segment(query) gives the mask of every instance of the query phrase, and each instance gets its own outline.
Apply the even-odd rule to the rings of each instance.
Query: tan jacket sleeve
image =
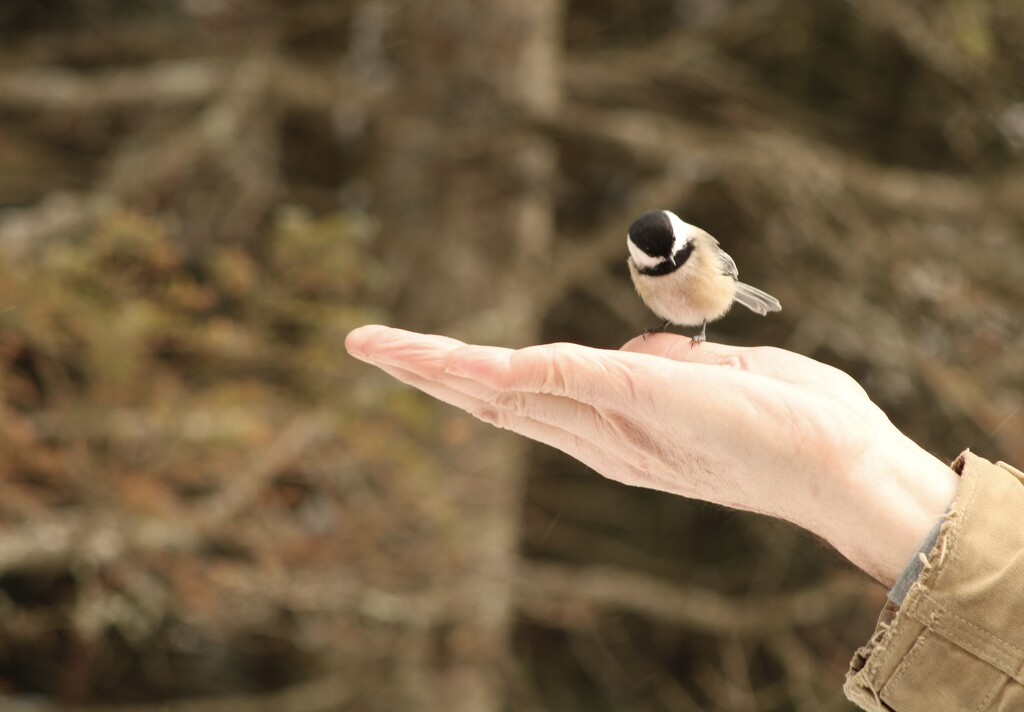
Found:
[[[959,489],[923,571],[899,608],[890,602],[882,612],[874,636],[853,658],[844,689],[849,699],[868,711],[914,712],[1024,710],[1024,474],[1003,463],[994,464],[967,451],[952,466],[961,476]]]

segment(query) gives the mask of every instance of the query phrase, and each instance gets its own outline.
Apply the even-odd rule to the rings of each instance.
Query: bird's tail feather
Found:
[[[770,312],[781,311],[781,304],[777,299],[763,291],[744,283],[738,283],[735,300],[752,311],[760,315],[765,315]]]

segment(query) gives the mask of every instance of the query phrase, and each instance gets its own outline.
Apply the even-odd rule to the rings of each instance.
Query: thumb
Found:
[[[723,365],[743,368],[742,358],[750,349],[709,342],[694,344],[690,338],[671,333],[659,332],[636,337],[620,347],[622,351],[655,355],[677,361],[715,365]]]
[[[842,372],[813,360],[786,350],[772,347],[740,347],[709,342],[693,345],[690,338],[668,333],[655,333],[637,337],[623,345],[622,351],[655,355],[675,361],[728,367],[790,383],[801,383],[814,380],[834,382],[839,373],[843,382],[850,379]]]

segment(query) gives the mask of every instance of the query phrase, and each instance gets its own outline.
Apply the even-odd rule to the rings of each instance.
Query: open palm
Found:
[[[610,479],[787,519],[828,539],[847,556],[882,580],[900,568],[954,494],[955,475],[901,434],[854,380],[838,369],[775,347],[739,348],[707,343],[693,349],[688,338],[665,333],[632,340],[620,350],[605,350],[564,343],[511,349],[466,344],[450,338],[369,325],[351,333],[345,345],[353,355],[376,365],[398,379],[487,422],[561,449]],[[884,561],[865,549],[863,530],[877,494],[901,483],[906,474],[915,496],[899,503],[900,516],[870,523],[887,541],[889,552]],[[936,481],[922,493],[913,476],[933,472]]]

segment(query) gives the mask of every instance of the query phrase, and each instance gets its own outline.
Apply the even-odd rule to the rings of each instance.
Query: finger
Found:
[[[432,371],[440,373],[444,357],[454,349],[464,346],[463,342],[444,336],[417,333],[378,325],[368,325],[354,330],[347,335],[345,345],[350,354],[362,360],[374,363],[386,363],[414,369],[423,374]]]
[[[447,373],[476,380],[499,392],[513,391],[561,396],[600,407],[616,406],[623,400],[626,383],[621,380],[630,376],[625,371],[625,364],[607,358],[609,353],[575,344],[559,343],[515,350],[481,346],[466,346],[453,350],[446,358],[444,368]]]
[[[538,423],[557,427],[585,442],[595,445],[594,452],[616,462],[617,472],[607,475],[620,482],[662,489],[666,487],[655,485],[652,473],[639,471],[635,466],[626,467],[625,463],[643,461],[652,451],[652,439],[642,426],[632,418],[611,411],[602,412],[590,405],[564,397],[545,394],[507,392],[498,395],[494,403],[499,409],[521,416]],[[631,479],[626,479],[627,468]],[[610,470],[598,470],[606,474]]]
[[[494,408],[493,401],[497,394],[476,384],[476,388],[482,390],[474,393],[474,384],[470,383],[458,384],[462,387],[456,387],[449,383],[443,383],[424,377],[417,373],[400,367],[382,363],[377,363],[378,368],[405,384],[412,386],[437,399],[473,414],[488,407]]]
[[[514,391],[560,395],[601,406],[620,404],[622,397],[622,384],[609,377],[615,370],[622,379],[636,375],[641,366],[609,361],[606,357],[611,353],[574,344],[554,344],[515,350],[485,346],[467,346],[463,342],[443,336],[422,334],[378,325],[357,328],[346,337],[346,347],[352,355],[378,365],[389,364],[412,371],[423,377],[445,383],[445,375],[462,376],[462,381],[449,384],[458,388],[471,381],[475,381],[497,392]]]
[[[689,337],[663,332],[659,332],[636,337],[622,346],[621,351],[656,355],[678,361],[719,365],[723,365],[723,361],[741,355],[751,349],[710,342],[694,343]]]
[[[499,409],[545,424],[555,426],[594,443],[604,443],[607,447],[608,429],[605,420],[599,411],[588,404],[561,396],[513,391],[496,393],[493,403]]]
[[[480,381],[447,373],[441,368],[441,363],[454,345],[464,346],[456,340],[392,329],[370,327],[364,342],[356,347],[361,353],[371,355],[373,363],[405,383],[412,385],[445,402],[471,412],[488,404],[500,410],[508,410],[517,415],[560,428],[575,435],[592,440],[600,439],[606,428],[602,428],[603,418],[590,406],[566,397],[518,391],[499,391]],[[503,359],[507,349],[488,349],[488,357]]]
[[[482,421],[500,428],[506,429],[560,450],[605,476],[630,484],[636,484],[639,477],[628,467],[608,454],[605,449],[597,447],[587,438],[565,430],[556,423],[541,422],[531,417],[468,395],[449,386],[425,378],[396,366],[380,365],[381,369],[402,382],[414,387],[444,402],[464,410]]]
[[[480,417],[478,413],[490,407],[498,411],[508,411],[513,415],[555,427],[592,442],[601,442],[609,428],[603,427],[604,419],[593,407],[565,397],[512,391],[496,391],[477,381],[447,374],[437,378],[433,371],[426,374],[410,369],[379,362],[377,366],[394,377],[439,399]],[[496,417],[483,420],[496,424]]]
[[[625,352],[650,354],[681,362],[719,366],[723,366],[791,383],[805,382],[819,364],[800,355],[772,347],[740,347],[710,342],[705,342],[695,345],[688,337],[667,333],[657,333],[631,339],[620,349]]]

